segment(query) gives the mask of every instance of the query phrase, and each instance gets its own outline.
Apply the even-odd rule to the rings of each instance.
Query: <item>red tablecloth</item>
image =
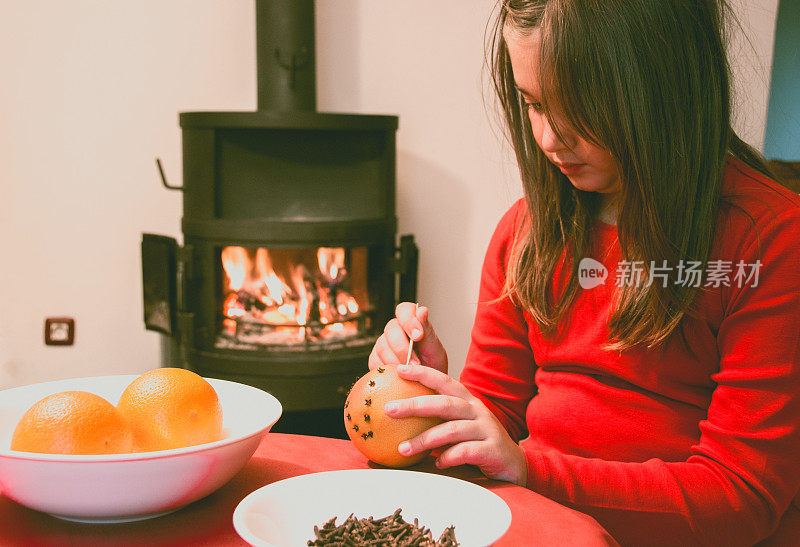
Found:
[[[169,515],[132,523],[91,525],[68,522],[23,507],[0,494],[0,543],[3,547],[60,546],[68,545],[87,546],[111,545],[185,546],[189,545],[240,546],[247,545],[236,533],[232,524],[232,514],[239,502],[249,493],[267,484],[286,478],[311,472],[367,468],[373,465],[346,440],[275,433],[268,433],[247,465],[228,483],[212,494]],[[495,545],[512,547],[541,545],[576,546],[586,547],[616,545],[613,539],[591,518],[526,489],[510,484],[487,479],[476,468],[465,466],[443,471],[437,470],[429,459],[410,469],[445,474],[467,480],[490,489],[506,501],[512,511],[512,520],[509,530]]]

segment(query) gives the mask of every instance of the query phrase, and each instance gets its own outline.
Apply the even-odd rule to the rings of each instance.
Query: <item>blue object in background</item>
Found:
[[[800,0],[780,0],[778,9],[769,101],[764,146],[765,158],[784,161],[800,161]]]

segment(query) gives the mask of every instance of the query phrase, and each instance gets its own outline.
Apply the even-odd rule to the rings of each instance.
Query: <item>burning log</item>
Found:
[[[255,309],[264,312],[268,307],[261,298],[245,290],[241,289],[235,293],[237,301],[243,305],[245,310],[249,311]]]

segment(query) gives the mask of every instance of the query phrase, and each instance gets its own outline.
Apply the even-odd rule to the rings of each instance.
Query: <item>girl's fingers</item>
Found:
[[[474,420],[453,420],[434,426],[413,438],[403,442],[398,445],[398,450],[402,455],[407,456],[446,445],[454,444],[477,439],[481,436],[481,432]]]
[[[369,371],[379,367],[383,364],[378,356],[378,355],[374,346],[368,358],[368,365]]]
[[[381,335],[376,342],[369,357],[368,363],[370,370],[379,366],[393,364],[399,364],[399,360],[395,354],[391,349],[386,342],[385,335]]]
[[[392,319],[386,324],[384,331],[384,336],[386,344],[390,348],[397,358],[397,362],[405,363],[409,345],[409,338],[404,331],[397,319]],[[416,364],[420,362],[416,356],[412,356],[412,361]]]
[[[413,332],[417,331],[415,342],[420,340],[425,333],[425,329],[423,323],[417,318],[418,310],[421,309],[416,303],[402,302],[395,308],[395,316],[399,324],[408,336],[411,337]]]
[[[386,365],[395,364],[399,364],[400,362],[397,356],[388,346],[384,344],[381,348],[378,349],[378,355],[382,363]]]
[[[445,373],[426,366],[401,364],[397,370],[400,377],[409,380],[417,381],[441,394],[457,397],[465,400],[469,400],[473,398],[470,392],[459,382],[453,379]]]
[[[415,309],[415,316],[416,322],[422,327],[422,333],[421,337],[426,338],[430,346],[436,345],[441,346],[441,343],[437,335],[433,326],[429,320],[429,309],[423,305]]]
[[[370,370],[382,366],[386,364],[381,356],[382,349],[385,347],[385,342],[384,337],[382,334],[376,341],[376,342],[372,349],[368,359],[368,366]]]
[[[443,371],[447,371],[447,354],[432,325],[428,319],[428,308],[410,303],[401,303],[395,310],[397,319],[407,336],[415,340],[415,347],[422,362],[428,365]]]
[[[446,373],[448,359],[445,349],[428,318],[429,312],[428,308],[423,306],[417,309],[416,316],[423,326],[423,340],[425,343],[420,346],[421,357],[425,363],[441,363],[443,368],[438,368]]]
[[[441,452],[435,463],[437,467],[442,469],[467,464],[477,465],[480,466],[485,458],[481,457],[481,441],[477,440],[472,440],[461,442],[447,448]]]
[[[444,420],[471,420],[477,418],[474,408],[465,400],[457,397],[441,395],[423,395],[404,399],[389,401],[383,406],[386,414],[394,418],[400,418],[410,416],[440,417]]]

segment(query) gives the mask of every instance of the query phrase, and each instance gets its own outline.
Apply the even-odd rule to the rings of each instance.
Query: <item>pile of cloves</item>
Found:
[[[399,508],[391,515],[378,519],[371,517],[358,519],[352,514],[340,525],[336,525],[336,517],[332,518],[321,527],[313,526],[316,539],[307,541],[308,547],[354,547],[366,545],[381,547],[455,547],[459,545],[455,538],[454,526],[447,527],[438,539],[434,541],[430,528],[420,527],[417,517],[412,524],[404,521]]]

